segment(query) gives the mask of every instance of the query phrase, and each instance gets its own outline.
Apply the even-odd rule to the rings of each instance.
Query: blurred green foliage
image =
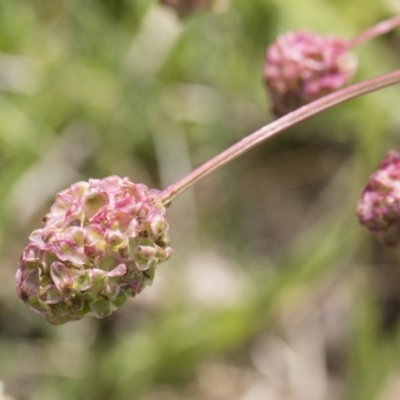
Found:
[[[197,400],[340,399],[363,400],[399,398],[398,373],[400,349],[398,322],[400,303],[399,254],[379,247],[358,225],[353,215],[354,204],[367,178],[388,147],[399,147],[399,89],[395,86],[339,106],[293,128],[229,165],[177,199],[169,211],[174,257],[159,268],[154,285],[110,318],[100,321],[91,319],[55,328],[28,311],[16,296],[13,283],[19,255],[58,191],[78,180],[117,174],[156,188],[167,186],[204,161],[272,119],[262,81],[262,66],[265,47],[280,33],[297,28],[349,37],[396,12],[396,2],[351,0],[233,0],[215,12],[199,12],[180,21],[170,11],[149,0],[0,0],[0,227],[2,267],[0,271],[0,379],[14,399],[38,400],[91,399]],[[356,49],[360,64],[356,81],[395,69],[400,61],[400,35],[396,31]]]

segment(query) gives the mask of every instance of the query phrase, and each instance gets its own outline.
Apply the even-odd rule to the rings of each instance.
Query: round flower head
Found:
[[[266,52],[264,67],[264,78],[272,103],[272,111],[277,116],[281,116],[344,86],[351,76],[357,64],[354,56],[348,52],[350,42],[333,36],[320,36],[312,33],[299,31],[300,32],[290,32],[279,36],[277,40],[269,46]]]
[[[168,223],[164,217],[165,209],[158,197],[158,192],[149,190],[145,185],[132,183],[128,179],[111,176],[100,180],[92,179],[87,182],[79,182],[57,195],[49,213],[43,218],[44,226],[31,234],[29,243],[23,252],[16,276],[18,295],[32,311],[42,315],[52,324],[62,324],[69,321],[82,319],[86,314],[101,318],[109,315],[118,308],[129,298],[141,292],[144,287],[152,282],[155,266],[170,257],[172,250],[169,245]]]
[[[383,243],[389,246],[394,247],[400,244],[400,153],[391,149],[383,159],[380,164],[379,168],[375,173],[371,175],[359,201],[356,207],[356,213],[360,222],[364,226]]]
[[[180,17],[184,17],[189,15],[199,10],[209,8],[215,0],[160,0],[160,3],[165,6],[169,7],[175,11]]]

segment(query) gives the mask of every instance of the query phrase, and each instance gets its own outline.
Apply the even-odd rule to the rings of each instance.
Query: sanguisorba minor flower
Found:
[[[172,9],[181,17],[187,16],[193,13],[202,9],[206,9],[211,7],[216,0],[160,0],[161,4],[168,7]]]
[[[129,298],[141,292],[144,287],[152,282],[156,265],[170,257],[172,250],[169,246],[168,224],[164,216],[165,210],[158,196],[158,191],[149,190],[144,184],[135,184],[124,178],[112,176],[100,180],[92,179],[87,182],[79,182],[57,195],[49,213],[43,219],[44,224],[42,229],[35,230],[30,236],[29,243],[23,252],[16,276],[18,295],[32,311],[42,315],[52,324],[62,324],[69,321],[82,319],[86,314],[101,318],[109,315],[118,308]]]
[[[377,171],[370,176],[361,198],[356,207],[356,213],[360,222],[364,226],[384,244],[393,247],[400,245],[400,153],[394,150],[390,150],[382,160]]]
[[[279,117],[299,107],[319,98],[344,86],[351,76],[357,65],[356,58],[349,51],[349,41],[331,35],[323,36],[303,31],[283,33],[267,48],[264,65],[264,79],[272,104],[272,112]]]

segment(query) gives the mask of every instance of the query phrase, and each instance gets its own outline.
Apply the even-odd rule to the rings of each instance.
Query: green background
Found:
[[[400,148],[399,87],[394,87],[342,104],[302,123],[238,159],[176,199],[168,212],[174,256],[158,268],[154,284],[106,320],[88,319],[56,328],[30,312],[16,296],[14,278],[22,250],[31,230],[38,228],[56,193],[76,181],[116,174],[155,188],[164,188],[236,141],[272,120],[263,84],[262,67],[266,46],[284,31],[301,29],[348,38],[400,10],[395,1],[336,0],[236,0],[219,2],[214,11],[202,10],[181,20],[154,1],[136,0],[0,0],[0,378],[8,395],[20,400],[137,400],[396,400],[400,398],[400,332],[397,324],[400,310],[400,280],[399,253],[382,247],[358,225],[353,209],[367,178],[389,148]],[[365,79],[397,68],[400,60],[400,36],[397,30],[354,49],[360,63],[354,81]]]

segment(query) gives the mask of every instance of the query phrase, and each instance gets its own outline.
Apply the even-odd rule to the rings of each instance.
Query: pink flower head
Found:
[[[361,224],[363,225],[384,244],[393,247],[400,245],[400,153],[394,150],[390,150],[386,155],[381,162],[378,170],[370,176],[361,198],[356,207],[356,213]]]
[[[348,52],[349,48],[349,42],[331,35],[325,37],[302,31],[290,32],[282,35],[267,48],[264,65],[264,77],[266,86],[272,102],[272,111],[277,116],[281,116],[344,86],[354,72],[356,65],[356,58]]]
[[[168,259],[172,253],[169,243],[168,223],[164,217],[165,209],[159,200],[157,192],[149,190],[145,185],[132,183],[126,178],[121,179],[117,176],[111,176],[100,180],[91,178],[88,182],[78,182],[57,195],[49,213],[43,219],[44,224],[42,229],[35,230],[30,236],[30,242],[24,250],[16,276],[18,295],[32,311],[42,315],[52,324],[62,324],[69,321],[78,320],[88,314],[102,319],[121,306],[128,298],[140,293],[143,288],[152,282],[156,265]]]
[[[212,4],[214,0],[160,0],[161,4],[170,8],[174,10],[180,17],[184,17],[189,15],[199,10],[209,8]]]

